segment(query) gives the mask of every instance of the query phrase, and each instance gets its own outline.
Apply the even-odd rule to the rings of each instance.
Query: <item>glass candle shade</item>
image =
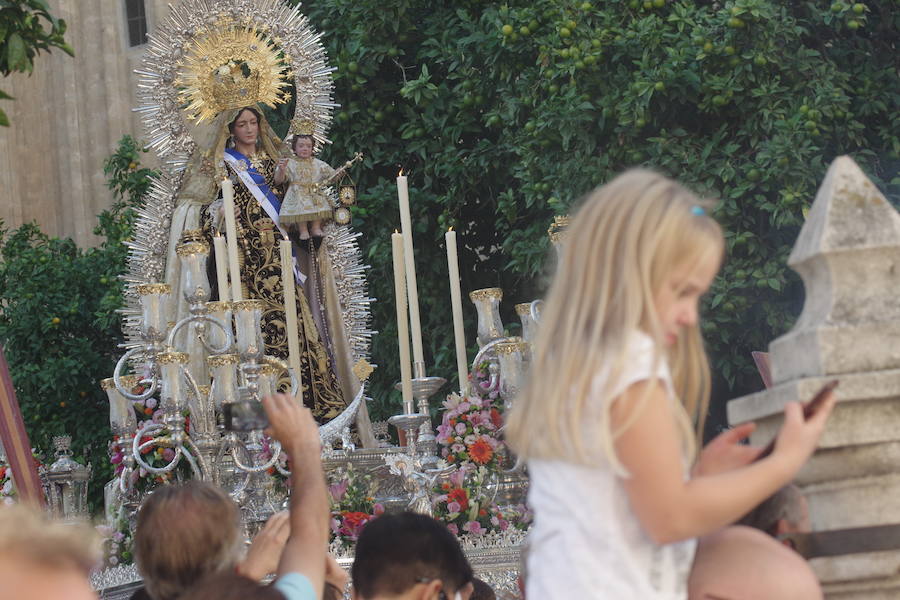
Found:
[[[181,282],[183,295],[187,302],[193,305],[209,301],[211,289],[207,275],[207,260],[209,256],[209,245],[205,242],[198,242],[194,241],[183,243],[177,247],[176,252],[181,262]]]
[[[208,315],[216,320],[230,330],[232,326],[232,308],[230,302],[218,301],[207,303]],[[204,337],[207,343],[210,347],[218,349],[223,347],[226,341],[226,335],[224,330],[217,325],[207,322],[205,330]]]
[[[503,326],[499,312],[499,305],[503,295],[502,288],[486,288],[472,291],[469,295],[477,310],[477,340],[479,348],[496,339],[503,337]]]
[[[260,300],[244,300],[233,303],[233,314],[235,325],[237,351],[242,359],[251,358],[259,358],[263,352],[263,341],[261,329],[261,319],[263,304]]]
[[[287,370],[287,365],[279,364],[281,361],[274,357],[264,357],[265,361],[259,371],[258,378],[258,393],[260,398],[272,395],[276,393],[278,389],[279,375]]]
[[[235,354],[222,354],[208,357],[207,362],[212,375],[212,397],[216,410],[221,410],[222,405],[238,401],[237,382],[237,365],[240,358]]]
[[[169,414],[181,412],[187,404],[187,400],[184,388],[182,369],[189,361],[189,354],[173,351],[166,351],[157,355],[157,363],[160,367],[162,384],[161,389],[161,407]]]
[[[521,303],[515,305],[515,310],[520,319],[522,326],[522,337],[527,343],[532,344],[534,343],[537,332],[537,323],[534,321],[532,313],[532,303]]]
[[[138,285],[136,290],[140,297],[140,303],[142,311],[141,333],[148,342],[161,342],[165,339],[168,327],[167,310],[171,293],[171,286],[167,284],[156,283]]]
[[[524,360],[529,347],[528,343],[519,337],[513,337],[498,343],[495,347],[500,368],[500,394],[504,401],[506,411],[510,408],[515,397],[521,388],[524,377]]]
[[[113,377],[101,380],[101,388],[106,392],[110,406],[110,414],[109,419],[111,429],[114,435],[129,435],[136,430],[136,417],[132,401],[124,397],[116,387]],[[130,392],[137,384],[140,378],[136,375],[120,376],[121,384]]]

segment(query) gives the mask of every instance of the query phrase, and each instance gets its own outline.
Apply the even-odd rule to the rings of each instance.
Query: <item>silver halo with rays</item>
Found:
[[[126,305],[119,311],[122,316],[127,349],[137,346],[140,339],[140,312],[136,287],[142,283],[163,281],[171,219],[187,158],[195,147],[175,84],[179,66],[195,37],[201,36],[221,19],[228,19],[239,25],[254,28],[271,39],[282,52],[293,74],[295,105],[294,119],[309,119],[315,126],[314,136],[319,146],[331,143],[327,135],[334,109],[340,106],[332,101],[333,85],[331,73],[337,69],[328,65],[326,52],[320,41],[322,34],[314,31],[307,17],[299,12],[299,6],[289,7],[281,0],[185,0],[171,8],[169,16],[148,37],[148,45],[140,68],[135,71],[138,76],[139,113],[149,139],[148,145],[160,159],[162,165],[160,177],[154,181],[137,214],[133,239],[125,244],[129,249],[126,274],[122,275]],[[354,361],[369,360],[372,334],[370,305],[375,299],[368,297],[365,272],[369,267],[363,263],[357,241],[360,234],[347,225],[329,224],[326,228],[325,245],[333,267],[339,301]],[[333,190],[329,190],[333,206],[339,205]]]
[[[295,119],[312,121],[315,126],[314,138],[320,145],[330,143],[327,135],[334,108],[339,106],[332,101],[333,87],[332,72],[337,70],[327,64],[327,54],[320,41],[322,34],[314,31],[305,15],[299,12],[299,6],[289,7],[281,0],[184,0],[172,8],[169,15],[148,38],[147,48],[140,68],[135,71],[139,78],[138,85],[139,111],[148,137],[148,145],[175,170],[184,166],[184,161],[194,147],[175,83],[180,65],[194,40],[213,30],[222,18],[239,26],[252,27],[271,40],[284,54],[284,61],[292,70],[294,78]]]

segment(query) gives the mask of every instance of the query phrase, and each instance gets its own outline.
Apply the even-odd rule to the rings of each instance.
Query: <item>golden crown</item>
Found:
[[[309,119],[300,119],[294,118],[291,122],[289,133],[297,135],[312,136],[315,132],[315,123]]]
[[[257,104],[265,104],[271,107],[289,100],[290,95],[284,88],[288,86],[289,73],[272,42],[253,29],[235,28],[226,28],[211,33],[195,42],[189,47],[186,57],[179,65],[179,73],[175,83],[182,88],[179,94],[182,100],[188,104],[186,113],[199,122],[212,118],[222,111]]]

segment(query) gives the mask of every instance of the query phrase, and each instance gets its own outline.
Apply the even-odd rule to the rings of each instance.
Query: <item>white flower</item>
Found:
[[[229,66],[225,65],[218,67],[217,74],[223,76],[224,76],[229,74],[231,70]]]

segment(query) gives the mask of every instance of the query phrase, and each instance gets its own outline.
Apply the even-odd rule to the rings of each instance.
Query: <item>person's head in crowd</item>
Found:
[[[198,481],[190,481],[180,485],[161,486],[146,498],[138,514],[134,548],[136,566],[143,579],[147,591],[154,600],[174,600],[193,584],[213,573],[233,569],[240,555],[242,543],[238,508],[225,492],[210,483]]]
[[[31,600],[84,600],[97,598],[88,580],[89,571],[99,564],[100,556],[99,540],[91,527],[52,521],[39,511],[23,505],[0,506],[0,599]]]
[[[494,591],[487,583],[480,579],[476,578],[472,580],[473,590],[469,600],[496,600],[496,595]]]
[[[235,571],[225,571],[206,576],[180,596],[178,600],[284,600],[284,595],[273,586],[260,584],[258,580],[250,578]],[[327,565],[322,600],[342,600],[344,596],[343,592],[349,577],[330,554],[326,556]]]
[[[355,560],[351,570],[354,600],[468,600],[472,587],[473,572],[455,537],[444,525],[432,518],[415,513],[402,513],[394,515],[384,515],[368,523],[361,533],[356,547]]]
[[[761,503],[752,511],[740,520],[739,524],[749,526],[763,531],[774,537],[790,533],[805,533],[811,531],[807,501],[798,487],[792,483],[781,488],[773,495]]]
[[[232,570],[209,575],[187,590],[183,595],[179,596],[179,600],[284,600],[284,596],[276,588],[266,585],[262,585],[258,582],[238,574]]]

